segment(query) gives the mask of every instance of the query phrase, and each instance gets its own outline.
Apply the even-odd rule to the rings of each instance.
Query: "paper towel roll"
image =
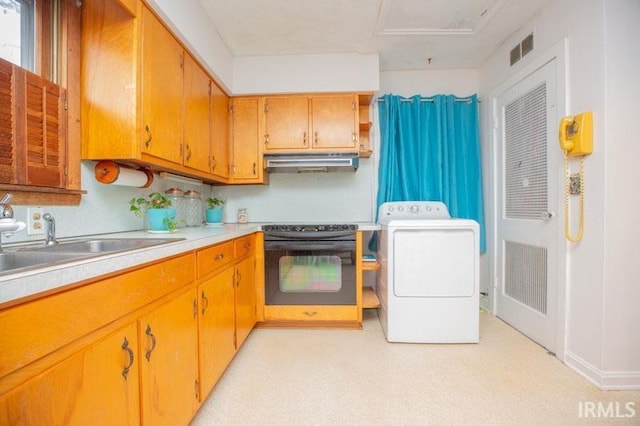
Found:
[[[121,167],[113,161],[108,160],[104,160],[97,163],[94,169],[96,180],[105,184],[112,184],[125,186],[145,188],[151,185],[153,178],[153,174],[147,170],[137,170]]]

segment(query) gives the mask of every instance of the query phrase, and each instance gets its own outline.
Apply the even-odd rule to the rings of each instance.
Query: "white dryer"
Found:
[[[425,343],[477,343],[479,339],[479,224],[472,220],[451,218],[445,205],[440,202],[386,202],[379,207],[378,221],[381,226],[378,244],[378,259],[381,265],[377,282],[377,293],[381,303],[378,313],[386,338],[390,342]]]

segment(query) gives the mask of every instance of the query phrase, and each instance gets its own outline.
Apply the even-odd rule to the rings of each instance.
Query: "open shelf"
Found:
[[[380,302],[373,288],[371,287],[363,287],[362,292],[362,304],[364,309],[371,308],[376,308],[380,306]]]
[[[365,271],[376,271],[380,269],[380,264],[376,261],[363,261],[362,264],[362,270]]]

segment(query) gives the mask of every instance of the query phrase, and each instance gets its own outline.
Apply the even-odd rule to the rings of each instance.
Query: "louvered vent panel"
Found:
[[[61,132],[62,128],[60,120],[60,91],[57,86],[47,85],[46,90],[46,107],[45,111],[46,133],[46,158],[45,162],[48,167],[58,167],[60,164],[60,150]]]
[[[507,218],[528,219],[540,219],[548,210],[547,153],[547,107],[546,84],[544,83],[505,107],[505,185],[506,191],[505,198],[505,214]]]
[[[28,184],[40,186],[63,187],[63,162],[64,148],[61,143],[64,137],[64,128],[61,118],[61,90],[55,85],[29,72],[26,79],[27,125],[27,176]]]
[[[547,307],[547,248],[507,241],[505,241],[505,294],[541,313],[546,315]]]
[[[14,134],[13,123],[14,118],[13,111],[13,66],[7,62],[2,61],[0,64],[0,183],[16,183],[16,163],[13,132]]]

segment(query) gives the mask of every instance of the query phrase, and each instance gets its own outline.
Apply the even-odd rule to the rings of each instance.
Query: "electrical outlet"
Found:
[[[27,234],[30,235],[44,234],[44,221],[43,216],[44,212],[44,208],[40,207],[34,207],[30,208],[27,208]]]

